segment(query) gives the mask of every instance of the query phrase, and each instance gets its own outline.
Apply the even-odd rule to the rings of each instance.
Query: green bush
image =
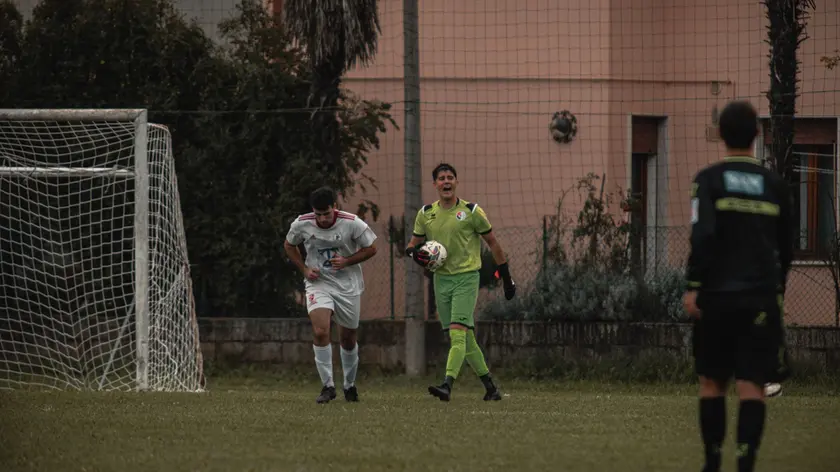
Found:
[[[479,287],[484,289],[491,290],[499,286],[500,284],[500,280],[496,278],[496,272],[498,268],[491,251],[482,245],[481,254],[481,259],[482,265],[479,271]]]
[[[567,320],[656,321],[678,322],[685,319],[682,303],[684,280],[680,271],[670,270],[654,277],[650,281],[639,283],[638,279],[626,273],[606,272],[591,266],[556,265],[548,268],[539,274],[533,286],[528,290],[521,293],[512,301],[498,300],[488,303],[480,315],[481,319],[498,320]]]
[[[682,299],[685,287],[684,270],[670,268],[661,271],[654,275],[641,286],[639,297],[635,310],[637,315],[635,319],[655,321],[682,321],[686,319],[682,303]]]
[[[634,302],[638,296],[637,284],[633,278],[627,275],[601,272],[591,267],[585,266],[554,265],[539,273],[532,289],[519,295],[510,302],[504,300],[491,302],[482,313],[482,318],[500,320],[541,320],[564,319],[595,320],[619,320],[628,319],[631,315]]]
[[[579,320],[676,321],[684,319],[681,300],[684,284],[682,269],[668,268],[647,276],[634,271],[631,265],[629,224],[617,222],[609,210],[614,196],[598,190],[596,183],[600,178],[591,174],[580,179],[574,189],[583,194],[584,204],[574,219],[563,214],[563,200],[568,192],[564,192],[558,203],[558,209],[547,230],[543,268],[527,291],[522,289],[513,301],[499,299],[487,304],[480,315],[482,319],[501,320]]]

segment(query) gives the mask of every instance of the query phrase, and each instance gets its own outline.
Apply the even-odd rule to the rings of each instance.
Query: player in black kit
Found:
[[[787,185],[780,175],[764,167],[753,156],[753,143],[758,133],[757,111],[747,102],[732,102],[721,112],[718,131],[726,146],[726,158],[703,169],[694,178],[691,194],[691,251],[688,259],[687,288],[683,301],[684,307],[693,320],[693,352],[700,385],[699,420],[705,451],[704,472],[718,472],[721,467],[721,448],[725,435],[726,412],[725,399],[728,384],[734,376],[740,401],[737,429],[737,459],[739,472],[753,471],[765,423],[765,383],[783,381],[789,375],[782,317],[782,299],[792,258],[793,242],[790,201]]]

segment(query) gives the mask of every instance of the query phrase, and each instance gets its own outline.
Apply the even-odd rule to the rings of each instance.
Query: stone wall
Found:
[[[485,322],[478,322],[476,332],[490,364],[497,367],[510,366],[542,356],[571,359],[609,354],[671,353],[690,356],[691,325],[672,323],[570,322]],[[310,325],[307,318],[289,319],[200,318],[200,334],[205,360],[229,364],[249,363],[298,364],[311,364],[313,356]],[[399,320],[362,321],[359,332],[360,362],[385,369],[401,369],[404,364],[405,348],[405,325]],[[790,327],[787,333],[792,358],[821,364],[832,370],[840,369],[840,328],[816,328]],[[444,364],[448,349],[446,336],[437,321],[427,323],[426,338],[429,366]],[[333,328],[334,356],[338,364],[337,330]]]

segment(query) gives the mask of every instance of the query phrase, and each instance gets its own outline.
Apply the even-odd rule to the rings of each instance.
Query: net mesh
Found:
[[[152,123],[149,127],[148,154],[149,178],[149,259],[150,267],[149,302],[150,324],[149,370],[150,388],[157,390],[182,390],[191,391],[203,388],[203,366],[185,233],[182,215],[170,133],[168,129]]]
[[[768,38],[768,5],[787,8],[797,2],[745,0],[601,0],[586,2],[567,0],[422,0],[415,15],[404,15],[402,0],[378,0],[381,33],[374,63],[348,72],[341,85],[365,98],[389,102],[400,130],[389,128],[363,171],[377,183],[349,199],[344,207],[351,211],[362,197],[377,203],[381,210],[379,220],[369,222],[382,242],[391,241],[391,250],[365,262],[366,291],[362,300],[363,318],[401,317],[405,309],[405,292],[402,221],[415,216],[404,214],[406,137],[405,24],[415,25],[419,33],[420,83],[420,134],[422,164],[422,202],[435,201],[430,172],[436,163],[447,160],[459,170],[459,195],[484,207],[510,260],[522,295],[532,289],[543,264],[554,255],[557,240],[569,242],[575,222],[587,196],[575,188],[590,172],[600,179],[592,184],[598,197],[603,183],[616,224],[632,224],[635,237],[625,243],[635,264],[645,266],[645,277],[683,270],[689,245],[689,186],[698,169],[720,157],[722,146],[715,133],[715,115],[730,99],[750,99],[767,123],[771,74]],[[816,2],[797,52],[799,64],[795,138],[797,227],[801,236],[785,302],[789,324],[826,325],[840,323],[831,273],[822,266],[817,250],[831,239],[837,217],[838,117],[840,113],[840,69],[825,67],[840,54],[840,2]],[[217,21],[235,15],[237,0],[202,1],[176,0],[172,3],[218,40]],[[765,127],[756,150],[759,157],[769,157],[770,129]],[[499,298],[499,290],[481,290],[479,311]],[[561,119],[553,136],[549,127],[556,115],[574,117],[574,134]],[[266,6],[280,13],[283,0],[266,0]],[[27,16],[35,0],[16,0]],[[793,21],[793,15],[781,14],[783,29]],[[633,197],[626,212],[619,203],[629,195]],[[301,110],[275,110],[297,116]]]
[[[135,183],[134,176],[135,124],[131,121],[17,121],[0,119],[0,387],[38,386],[63,389],[96,390],[134,389],[138,387],[135,298]],[[158,390],[199,390],[202,385],[201,362],[184,235],[168,131],[161,126],[148,125],[149,212],[149,325],[148,388]]]
[[[587,194],[575,188],[590,172],[599,178],[593,182],[596,197],[608,197],[616,225],[631,224],[634,234],[624,245],[648,278],[683,270],[689,247],[689,193],[692,177],[701,167],[720,158],[724,149],[716,134],[716,115],[730,99],[749,99],[767,122],[770,79],[767,10],[763,2],[722,0],[686,1],[631,0],[595,2],[522,0],[460,1],[426,0],[419,3],[417,18],[404,18],[401,1],[379,1],[382,34],[374,65],[349,72],[343,85],[364,97],[391,101],[400,130],[388,130],[381,151],[372,156],[364,172],[376,180],[377,189],[368,189],[367,197],[381,206],[383,218],[373,226],[381,236],[389,233],[389,219],[414,218],[403,214],[405,176],[403,160],[405,142],[404,21],[416,22],[419,31],[422,200],[428,204],[436,199],[430,170],[438,163],[446,160],[458,169],[460,196],[483,206],[511,260],[511,268],[523,294],[533,288],[560,220],[570,225],[563,237],[570,241]],[[833,281],[811,249],[827,240],[835,223],[831,202],[837,199],[837,117],[840,113],[840,71],[827,69],[821,57],[837,55],[840,44],[840,3],[819,1],[807,21],[807,37],[798,48],[799,67],[795,151],[814,161],[796,176],[798,218],[802,237],[785,304],[790,324],[824,325],[837,323]],[[365,264],[366,277],[374,280],[363,301],[363,313],[368,317],[400,316],[403,310],[403,274],[406,261],[395,246],[393,260],[378,256]],[[478,311],[500,297],[499,289],[481,291]],[[556,113],[568,123],[557,122],[558,143],[549,127]],[[763,144],[757,150],[760,157],[769,157]],[[769,128],[759,141],[769,143]]]

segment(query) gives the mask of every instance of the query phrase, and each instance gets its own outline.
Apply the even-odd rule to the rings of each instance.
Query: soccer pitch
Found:
[[[458,382],[452,402],[443,403],[425,393],[428,382],[401,378],[363,379],[359,384],[362,401],[354,405],[344,401],[341,392],[335,402],[317,406],[314,401],[319,389],[317,383],[277,378],[211,379],[208,392],[195,394],[137,393],[0,392],[0,471],[66,471],[312,471],[329,470],[352,471],[408,470],[415,471],[547,471],[700,471],[701,452],[693,387],[578,383],[506,382],[501,385],[506,395],[502,402],[482,402],[479,381],[466,375]],[[840,471],[840,454],[836,445],[840,431],[840,397],[789,386],[783,396],[769,400],[768,424],[757,471]],[[735,400],[730,395],[724,470],[734,470]]]

